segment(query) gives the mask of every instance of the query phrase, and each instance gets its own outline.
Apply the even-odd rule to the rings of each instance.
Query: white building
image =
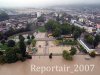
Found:
[[[41,16],[41,12],[37,12],[37,17],[40,17]]]

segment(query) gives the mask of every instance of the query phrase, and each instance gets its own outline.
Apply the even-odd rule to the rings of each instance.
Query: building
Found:
[[[97,30],[96,33],[99,34],[100,34],[100,24],[97,24],[96,26]]]

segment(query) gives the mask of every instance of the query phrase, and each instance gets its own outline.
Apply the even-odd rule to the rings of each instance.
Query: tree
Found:
[[[75,26],[73,24],[71,27],[71,33],[74,33],[75,29]]]
[[[3,38],[3,34],[4,33],[0,32],[0,40],[4,39]]]
[[[64,49],[63,54],[63,58],[66,59],[67,53]]]
[[[32,46],[35,47],[36,41],[37,40],[32,40]]]
[[[75,55],[77,51],[75,47],[71,47],[70,54],[71,55]]]
[[[19,35],[19,40],[25,41],[24,40],[26,39],[21,35]]]
[[[17,55],[16,54],[16,50],[13,46],[12,48],[8,48],[5,53],[6,54],[5,58],[5,62],[8,63],[12,63],[17,61],[18,59]]]
[[[1,40],[1,44],[3,44],[3,45],[7,42],[4,40],[5,39]]]
[[[28,34],[27,39],[30,39],[30,35],[29,36]]]
[[[99,44],[100,40],[100,35],[96,35],[94,38],[94,44],[93,42],[94,48]]]
[[[3,39],[8,40],[8,38],[5,34],[3,37]]]
[[[61,36],[61,32],[60,28],[56,28],[53,33],[53,36],[56,37],[60,37]]]
[[[95,38],[96,41],[100,42],[100,35],[96,35]]]
[[[81,46],[79,48],[80,52],[81,50],[82,52],[87,54],[88,53],[86,49],[81,45],[78,46]]]
[[[53,26],[54,22],[53,20],[49,20],[45,25],[46,30],[48,31],[52,31],[53,30]]]
[[[30,45],[32,40],[29,39],[27,42],[27,45]]]
[[[70,24],[65,22],[64,24],[60,24],[59,22],[51,20],[49,20],[45,25],[45,29],[50,32],[52,32],[54,37],[61,37],[59,36],[64,35],[73,34],[75,41],[78,37],[82,36],[81,35],[85,30],[76,26],[70,25]]]
[[[0,55],[3,55],[3,53],[4,52],[0,51]]]
[[[95,57],[96,55],[97,54],[93,51],[89,54],[91,57]]]
[[[53,31],[58,27],[58,29],[60,25],[59,22],[53,20],[49,20],[45,25],[45,29],[48,31],[52,32]]]
[[[14,47],[15,45],[15,41],[13,40],[9,40],[7,44],[8,47]]]
[[[85,35],[85,41],[89,44],[93,45],[94,41],[94,37],[91,35]]]
[[[35,38],[33,34],[31,37],[31,39],[34,39]]]
[[[79,38],[81,34],[80,35],[79,31],[74,31],[73,36],[75,41],[76,39],[77,41],[78,36]]]
[[[71,33],[71,26],[67,23],[66,23],[61,26],[62,34],[62,35],[66,35]]]
[[[19,47],[21,51],[23,57],[25,57],[26,53],[26,46],[24,40],[25,40],[23,36],[21,36],[19,40],[20,40],[19,43]]]
[[[65,50],[63,52],[63,58],[67,60],[72,60],[73,59],[69,52]]]

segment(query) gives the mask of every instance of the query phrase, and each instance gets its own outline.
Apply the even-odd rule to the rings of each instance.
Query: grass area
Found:
[[[71,40],[67,39],[69,40],[64,40],[63,43],[65,45],[77,45],[77,41],[75,40]]]
[[[36,31],[42,32],[46,32],[46,31],[45,27],[40,27],[36,29],[38,30]]]
[[[77,41],[68,39],[66,40],[61,41],[63,40],[56,40],[55,39],[54,44],[59,45],[63,44],[64,45],[77,45]]]
[[[60,45],[62,42],[62,40],[55,40],[54,43],[56,45]]]

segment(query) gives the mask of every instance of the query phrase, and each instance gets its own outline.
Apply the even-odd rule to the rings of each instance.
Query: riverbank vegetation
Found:
[[[69,52],[65,50],[63,52],[63,58],[66,60],[73,60],[73,56],[77,53],[77,51],[75,47],[71,47],[71,50]]]
[[[19,61],[26,61],[24,60],[29,59],[33,58],[29,55],[28,54],[26,51],[26,46],[28,45],[24,42],[25,38],[21,35],[19,35],[19,42],[17,43],[13,40],[5,40],[5,42],[1,42],[0,45],[0,62],[1,64],[8,63],[13,63]],[[31,38],[30,39],[31,41]]]

